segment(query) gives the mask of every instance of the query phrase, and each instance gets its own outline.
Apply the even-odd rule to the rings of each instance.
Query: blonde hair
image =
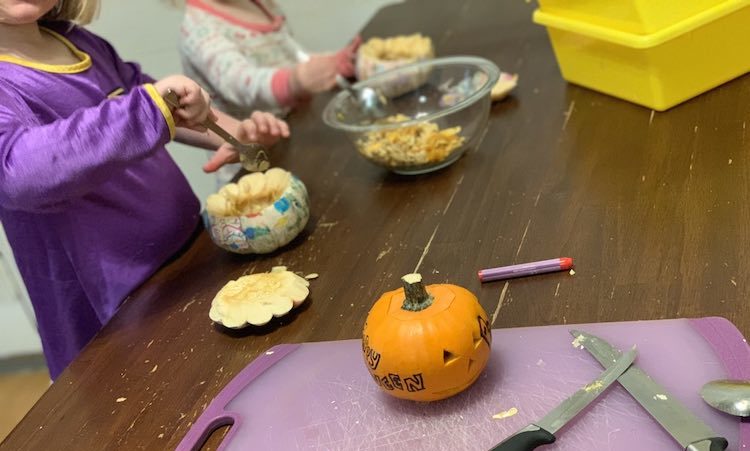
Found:
[[[96,17],[99,8],[100,0],[59,0],[55,8],[45,15],[43,19],[53,21],[68,21],[76,23],[80,25],[85,25],[89,23]]]

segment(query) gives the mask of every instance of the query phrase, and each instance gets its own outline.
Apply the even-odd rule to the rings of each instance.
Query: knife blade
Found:
[[[724,451],[729,444],[725,438],[717,435],[713,430],[673,397],[660,385],[634,364],[617,379],[620,383],[663,428],[687,451]],[[575,336],[575,343],[580,344],[605,368],[620,357],[621,352],[599,337],[577,330],[570,330],[571,335]]]
[[[527,426],[506,439],[491,449],[491,451],[525,451],[532,450],[541,445],[553,443],[556,439],[554,434],[596,398],[624,372],[628,369],[634,360],[637,353],[635,347],[629,351],[621,355],[614,364],[605,369],[598,378],[580,389],[561,403],[541,419]]]

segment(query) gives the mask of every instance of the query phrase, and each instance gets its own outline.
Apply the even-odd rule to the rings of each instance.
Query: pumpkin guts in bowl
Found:
[[[358,149],[364,156],[385,166],[396,168],[407,165],[420,165],[432,163],[438,163],[444,160],[457,148],[464,142],[465,138],[460,136],[461,126],[440,130],[436,124],[429,122],[422,122],[414,125],[409,125],[399,128],[368,132],[357,142]],[[391,123],[405,122],[410,119],[406,116],[401,114],[387,117],[384,122]]]

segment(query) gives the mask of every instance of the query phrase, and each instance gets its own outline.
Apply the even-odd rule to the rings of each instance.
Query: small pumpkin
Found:
[[[373,37],[359,47],[355,67],[356,76],[360,80],[366,80],[382,72],[403,67],[410,64],[434,58],[435,52],[431,38],[417,34],[403,36],[405,35],[383,38]],[[429,75],[429,68],[416,68],[409,70],[403,70],[380,81],[376,87],[385,97],[395,97],[413,90],[424,84]]]
[[[383,71],[434,57],[435,53],[432,39],[417,33],[410,35],[403,35],[386,38],[373,37],[359,47],[355,67],[357,78],[363,80]]]
[[[238,183],[230,183],[220,189],[218,193],[208,196],[206,204],[206,225],[212,240],[219,246],[228,251],[244,254],[262,254],[271,252],[289,243],[303,230],[309,218],[309,199],[305,185],[289,172],[279,168],[272,168],[264,173],[258,172],[246,175],[239,179]]]
[[[377,385],[391,396],[418,401],[432,401],[447,398],[468,388],[479,376],[489,360],[492,336],[487,314],[471,292],[459,286],[448,284],[423,285],[421,275],[409,274],[402,278],[403,288],[385,293],[374,305],[368,314],[363,333],[363,356],[368,369]]]

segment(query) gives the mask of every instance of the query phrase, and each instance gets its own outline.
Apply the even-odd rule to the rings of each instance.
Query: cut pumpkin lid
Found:
[[[227,283],[216,295],[212,302],[209,317],[214,321],[230,328],[240,328],[249,324],[258,326],[266,324],[274,317],[283,316],[293,308],[299,306],[309,295],[309,282],[305,279],[281,266],[273,268],[270,272],[247,275]]]

